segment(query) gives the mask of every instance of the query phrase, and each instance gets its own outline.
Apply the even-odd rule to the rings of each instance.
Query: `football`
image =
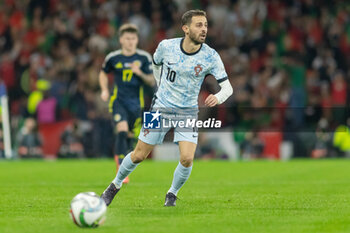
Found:
[[[70,207],[70,215],[72,219],[75,224],[81,227],[89,227],[93,228],[103,224],[105,220],[107,207],[105,203],[96,193],[92,192],[84,192],[76,195],[71,202]]]

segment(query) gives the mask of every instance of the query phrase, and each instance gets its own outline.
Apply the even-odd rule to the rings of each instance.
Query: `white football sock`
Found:
[[[123,180],[136,168],[138,164],[132,162],[131,157],[131,151],[123,160],[119,167],[119,169],[115,179],[111,182],[115,184],[116,188],[118,188],[119,189],[122,185]]]
[[[175,170],[173,179],[172,184],[168,192],[170,192],[176,195],[180,189],[182,187],[189,177],[191,173],[192,167],[184,167],[179,161],[179,163],[176,169]]]

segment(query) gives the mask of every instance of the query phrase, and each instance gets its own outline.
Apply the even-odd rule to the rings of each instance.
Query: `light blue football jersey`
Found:
[[[190,54],[185,52],[182,47],[183,38],[175,38],[171,39],[163,40],[158,46],[153,56],[153,62],[157,65],[162,65],[159,86],[154,98],[153,106],[161,108],[198,108],[198,96],[203,81],[206,76],[211,74],[216,78],[219,83],[227,79],[227,75],[222,61],[218,53],[214,49],[210,48],[207,44],[203,43],[198,51]]]

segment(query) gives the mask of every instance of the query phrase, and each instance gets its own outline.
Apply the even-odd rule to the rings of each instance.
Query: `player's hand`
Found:
[[[101,95],[101,99],[106,102],[109,100],[109,91],[107,90],[102,90]]]
[[[137,63],[132,63],[131,66],[132,72],[139,76],[143,75],[142,74],[142,70],[141,72],[139,65],[135,64]]]
[[[218,104],[218,101],[216,97],[212,94],[211,94],[206,98],[205,103],[205,105],[209,107],[213,107]]]

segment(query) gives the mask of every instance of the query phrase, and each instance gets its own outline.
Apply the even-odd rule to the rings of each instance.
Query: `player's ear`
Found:
[[[186,33],[184,34],[187,34],[189,30],[189,26],[186,24],[182,26],[182,30]]]
[[[124,37],[124,33],[120,35],[119,38],[119,42],[121,45]]]

